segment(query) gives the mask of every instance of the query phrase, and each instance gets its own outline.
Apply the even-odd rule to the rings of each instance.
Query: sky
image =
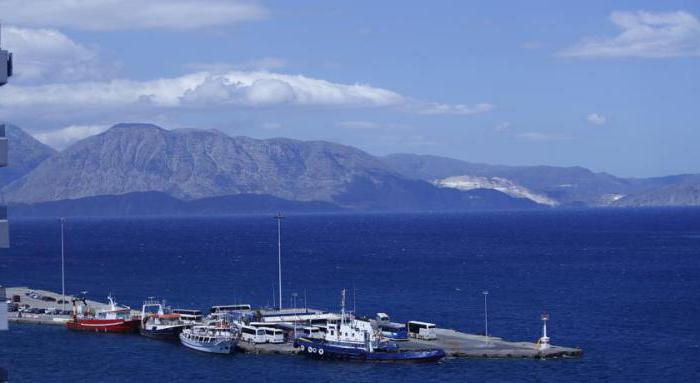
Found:
[[[0,90],[0,120],[16,124],[42,141],[60,150],[83,138],[101,132],[119,122],[153,122],[167,129],[200,128],[259,138],[287,137],[305,140],[326,140],[354,146],[376,155],[402,152],[441,155],[473,162],[513,165],[581,166],[622,176],[641,177],[700,172],[700,3],[696,1],[472,1],[182,0],[0,0],[2,48],[14,52],[16,76]]]

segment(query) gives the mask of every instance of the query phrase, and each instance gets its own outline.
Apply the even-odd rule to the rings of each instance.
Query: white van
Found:
[[[437,338],[435,329],[436,325],[435,324],[417,321],[409,321],[406,325],[409,337],[420,339],[429,340],[433,340]]]
[[[265,329],[252,326],[245,325],[241,327],[241,340],[252,343],[267,343],[267,338]]]

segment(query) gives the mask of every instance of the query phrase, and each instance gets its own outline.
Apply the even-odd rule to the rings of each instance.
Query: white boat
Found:
[[[186,347],[200,351],[212,353],[227,354],[233,353],[237,342],[237,338],[229,328],[221,326],[196,326],[183,330],[179,336],[181,343]]]

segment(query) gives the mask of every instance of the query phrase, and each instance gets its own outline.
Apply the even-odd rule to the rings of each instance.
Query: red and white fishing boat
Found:
[[[127,307],[120,307],[116,304],[111,296],[108,296],[109,308],[95,313],[95,315],[79,314],[76,305],[76,300],[81,301],[87,306],[85,299],[73,299],[73,315],[72,319],[66,322],[66,327],[72,330],[92,332],[123,333],[132,333],[138,331],[140,324],[140,319],[131,315],[131,310]]]

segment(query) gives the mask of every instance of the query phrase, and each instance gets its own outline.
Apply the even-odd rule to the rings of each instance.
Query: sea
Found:
[[[281,224],[283,306],[340,310],[340,290],[347,289],[347,307],[364,316],[386,311],[395,321],[420,320],[471,333],[485,332],[484,291],[488,291],[488,332],[512,341],[536,341],[542,332],[541,313],[550,314],[548,329],[552,344],[583,348],[583,357],[547,360],[447,358],[434,364],[384,364],[309,360],[300,356],[236,354],[212,355],[189,350],[175,343],[162,342],[135,335],[76,333],[57,326],[11,324],[9,331],[0,332],[0,366],[8,370],[10,382],[76,382],[187,381],[224,382],[526,382],[573,381],[700,382],[700,209],[605,209],[551,210],[438,214],[347,214],[287,215]],[[68,218],[65,223],[65,276],[67,292],[105,301],[109,293],[119,302],[137,308],[148,296],[166,299],[170,306],[205,309],[214,304],[250,303],[255,306],[271,306],[277,300],[277,223],[271,214],[246,216],[179,218]],[[60,227],[58,219],[11,220],[11,248],[0,251],[0,284],[57,291],[61,290]]]

